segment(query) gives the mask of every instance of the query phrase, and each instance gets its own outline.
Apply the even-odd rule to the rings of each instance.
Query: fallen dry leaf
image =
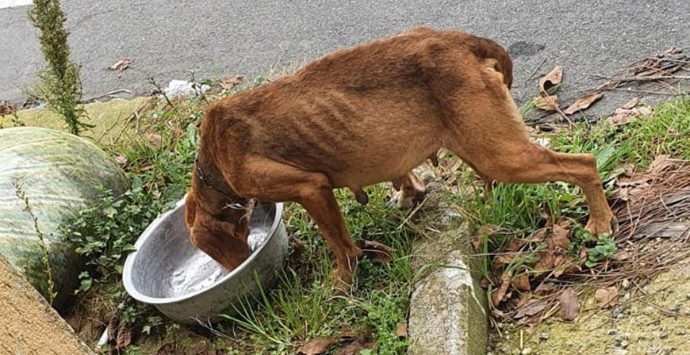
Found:
[[[109,67],[108,69],[115,71],[123,71],[130,67],[128,65],[132,64],[132,60],[128,59],[124,59],[118,61],[114,64]]]
[[[335,340],[330,338],[319,338],[311,341],[303,345],[297,350],[297,354],[310,355],[317,355],[326,353],[329,347],[335,343]]]
[[[162,137],[160,134],[154,133],[146,133],[144,136],[152,145],[156,147],[160,147],[162,143]]]
[[[535,272],[535,276],[540,276],[545,273],[549,271],[553,268],[555,262],[556,256],[555,251],[547,249],[539,252],[539,259],[534,267]]]
[[[118,78],[121,77],[123,71],[124,71],[129,68],[129,67],[132,63],[132,60],[128,59],[122,59],[124,60],[120,60],[114,64],[107,68],[109,69],[117,72]]]
[[[507,293],[508,289],[510,285],[510,281],[512,277],[512,272],[505,272],[501,277],[501,282],[498,288],[492,291],[491,296],[492,303],[494,307],[498,307],[505,297]]]
[[[535,107],[545,111],[557,111],[559,108],[558,99],[556,95],[549,96],[539,96],[534,98],[533,103]]]
[[[225,89],[230,89],[234,87],[243,83],[243,77],[238,75],[234,75],[236,76],[233,76],[221,79],[220,82],[221,87]]]
[[[604,288],[600,288],[595,291],[595,299],[599,307],[604,309],[613,307],[617,304],[619,292],[617,286],[612,286]]]
[[[526,316],[532,316],[539,313],[545,309],[548,305],[548,301],[541,299],[542,300],[532,299],[523,306],[519,308],[513,318],[518,319],[522,318]]]
[[[110,319],[110,320],[107,327],[108,337],[108,341],[113,341],[117,335],[118,327],[118,320],[114,317]]]
[[[537,295],[547,295],[553,293],[557,288],[557,287],[554,283],[550,282],[546,282],[541,284],[533,291]]]
[[[15,109],[13,105],[12,105],[7,101],[3,101],[5,100],[1,101],[0,102],[0,116],[2,116],[10,114],[15,111]]]
[[[633,109],[639,102],[639,98],[637,97],[633,97],[623,105],[620,107],[627,110]]]
[[[559,313],[562,319],[570,321],[575,319],[579,315],[581,306],[579,300],[575,291],[570,287],[568,287],[562,291],[559,297],[559,301],[560,309]]]
[[[569,239],[570,229],[570,221],[566,219],[562,219],[556,224],[552,225],[552,234],[551,238],[547,240],[547,244],[551,249],[556,250],[562,250],[567,249],[570,241]]]
[[[118,165],[123,166],[124,166],[127,164],[128,160],[124,155],[119,155],[115,157],[115,161]]]
[[[366,348],[359,340],[355,339],[335,353],[338,355],[357,355],[361,352],[359,351]]]
[[[657,155],[650,165],[648,172],[655,175],[663,172],[674,165],[674,162],[670,160],[670,156],[662,154],[661,155]]]
[[[518,290],[523,292],[532,290],[531,289],[531,287],[528,274],[524,274],[519,276],[512,278],[511,283],[514,288]]]
[[[590,107],[594,103],[602,98],[604,94],[601,92],[594,92],[594,93],[581,97],[569,106],[563,111],[564,114],[569,115],[573,114],[579,111],[584,110]]]
[[[544,241],[547,234],[547,229],[548,228],[544,227],[535,231],[530,237],[529,242],[534,243],[538,243]]]
[[[635,107],[631,109],[619,108],[615,110],[613,114],[606,118],[606,121],[615,126],[620,125],[626,124],[635,118],[641,116],[648,116],[653,112],[649,106],[641,106],[639,107]]]
[[[561,84],[563,71],[561,66],[557,65],[547,75],[543,77],[539,80],[539,88],[542,93],[546,95],[551,94],[547,91],[555,86]]]
[[[408,336],[407,327],[406,323],[402,322],[400,322],[396,324],[396,335],[400,338],[405,338]]]
[[[630,110],[618,108],[614,112],[613,114],[606,118],[607,122],[614,126],[626,124],[630,121],[636,116],[634,112]]]
[[[127,347],[131,344],[132,337],[132,333],[130,328],[125,326],[126,325],[121,325],[118,330],[117,332],[116,343],[116,348],[121,349],[123,349]]]

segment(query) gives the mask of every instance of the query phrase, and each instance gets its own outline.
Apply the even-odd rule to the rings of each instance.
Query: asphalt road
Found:
[[[515,80],[514,95],[520,105],[537,93],[536,79],[557,64],[563,65],[565,73],[563,99],[574,98],[582,90],[600,83],[591,74],[609,74],[634,61],[673,46],[690,50],[690,0],[655,0],[639,1],[613,0],[529,1],[525,0],[413,1],[319,1],[209,0],[205,1],[121,0],[106,1],[62,0],[71,33],[70,42],[75,61],[81,64],[86,99],[118,89],[127,89],[141,95],[153,89],[145,78],[153,77],[164,86],[171,79],[190,79],[192,70],[197,79],[215,79],[235,73],[250,78],[296,68],[313,58],[334,50],[405,30],[415,25],[457,29],[492,38],[510,49],[514,59]],[[35,81],[35,73],[42,63],[35,32],[26,19],[27,7],[0,9],[0,99],[22,102],[25,90]],[[133,65],[119,77],[105,68],[124,58],[133,59]],[[624,98],[608,97],[595,107],[601,112],[614,109]]]

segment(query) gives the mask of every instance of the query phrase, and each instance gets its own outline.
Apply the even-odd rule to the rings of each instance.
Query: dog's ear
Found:
[[[190,231],[194,223],[196,214],[197,206],[196,200],[193,196],[193,194],[191,191],[187,196],[185,200],[185,221],[188,228]]]
[[[237,221],[237,224],[223,221],[207,213],[201,209],[196,209],[192,226],[190,230],[190,239],[193,245],[204,252],[229,271],[233,270],[249,257],[250,253],[247,238],[249,231],[245,221]]]

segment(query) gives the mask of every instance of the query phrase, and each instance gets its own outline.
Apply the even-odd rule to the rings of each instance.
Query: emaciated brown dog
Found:
[[[211,105],[201,126],[201,139],[190,190],[186,202],[186,218],[193,244],[231,271],[250,255],[247,241],[252,200],[279,202],[288,201],[300,203],[316,222],[334,255],[337,267],[333,276],[337,286],[350,285],[361,249],[354,244],[346,228],[332,189],[349,187],[361,202],[367,202],[361,187],[390,180],[401,190],[401,200],[410,200],[423,191],[422,182],[410,171],[441,148],[449,149],[488,181],[527,183],[562,181],[580,186],[588,200],[590,215],[586,228],[595,235],[612,232],[613,215],[606,200],[593,156],[589,154],[566,154],[554,152],[531,142],[510,92],[512,80],[512,62],[505,50],[494,41],[459,32],[416,28],[409,32],[333,53],[308,65],[295,73],[254,89],[225,98]]]

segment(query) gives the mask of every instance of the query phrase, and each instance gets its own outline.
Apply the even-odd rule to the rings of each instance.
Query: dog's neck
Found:
[[[210,197],[210,208],[215,210],[219,209],[224,210],[228,208],[245,209],[249,204],[249,200],[240,196],[225,182],[223,177],[217,167],[207,159],[203,158],[201,154],[197,151],[194,162],[194,174],[196,179],[199,185],[209,193],[203,194]]]

